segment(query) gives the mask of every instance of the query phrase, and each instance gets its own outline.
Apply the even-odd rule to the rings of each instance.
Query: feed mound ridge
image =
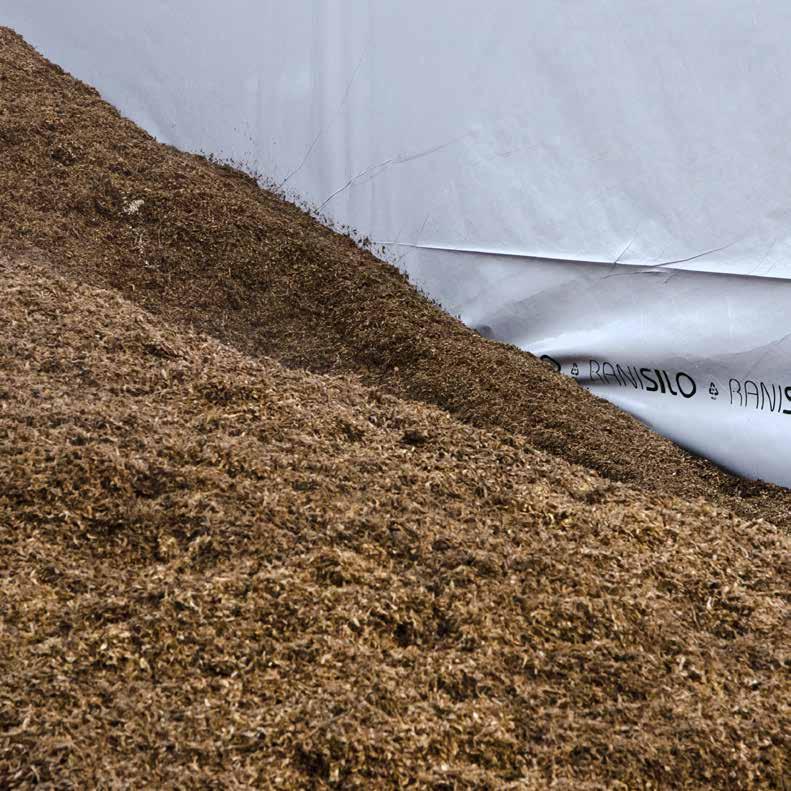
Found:
[[[289,370],[266,358],[253,359],[202,334],[172,327],[113,292],[72,282],[36,264],[1,262],[4,322],[0,323],[0,552],[0,787],[278,787],[599,788],[604,787],[779,788],[789,771],[788,609],[789,539],[775,524],[743,521],[702,501],[690,503],[613,483],[530,446],[517,434],[468,426],[434,407],[401,401],[350,376],[334,377]]]
[[[86,281],[117,289],[129,299],[171,322],[198,328],[249,354],[274,356],[285,364],[325,372],[356,372],[368,382],[398,396],[435,404],[473,425],[504,428],[527,436],[531,444],[612,478],[660,493],[705,498],[749,518],[762,517],[783,525],[791,524],[791,496],[786,490],[740,480],[688,454],[616,408],[596,398],[522,351],[481,338],[412,289],[401,274],[258,185],[249,177],[157,143],[100,99],[97,93],[49,63],[8,29],[0,29],[0,248],[8,252],[40,252],[43,260]]]

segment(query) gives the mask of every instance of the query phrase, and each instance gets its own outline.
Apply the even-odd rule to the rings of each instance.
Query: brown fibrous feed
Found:
[[[485,339],[458,322],[412,288],[401,273],[256,184],[250,176],[160,144],[122,116],[93,90],[45,60],[7,28],[0,31],[0,251],[40,253],[61,272],[120,290],[129,299],[175,324],[199,328],[252,356],[269,355],[288,365],[324,372],[352,372],[395,395],[434,404],[473,425],[502,427],[526,436],[533,445],[619,481],[661,493],[703,498],[750,518],[767,518],[779,524],[791,524],[791,496],[786,489],[737,478],[686,452],[610,404],[595,397],[520,349]]]
[[[763,518],[743,521],[733,481],[563,381],[525,354],[478,339],[413,292],[396,272],[237,175],[157,145],[8,32],[0,33],[0,175],[18,191],[0,200],[0,787],[781,787],[789,774],[789,539],[781,518],[785,492],[756,486]],[[62,167],[108,168],[103,146],[140,146],[131,160],[151,190],[181,172],[195,194],[194,226],[187,221],[189,194],[156,219],[172,269],[128,253],[125,206],[137,193],[101,192],[37,157],[49,111],[74,126],[49,159]],[[608,430],[651,443],[661,462],[679,464],[644,482],[604,432],[581,450],[566,445],[575,428],[599,417]],[[232,243],[231,219],[218,208],[234,200],[261,221],[262,238],[250,245],[250,272]],[[557,391],[558,410],[509,397],[513,374],[546,394]],[[224,243],[231,273],[224,292],[219,278]],[[61,203],[81,183],[85,202]],[[285,368],[270,356],[326,375]],[[320,300],[341,299],[345,282],[351,307]],[[295,284],[293,314],[287,312],[290,284]],[[359,310],[359,334],[346,311]]]

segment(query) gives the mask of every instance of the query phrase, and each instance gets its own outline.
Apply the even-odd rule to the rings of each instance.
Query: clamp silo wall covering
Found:
[[[4,0],[0,18],[164,142],[245,163],[335,221],[370,237],[428,293],[479,331],[552,359],[561,370],[681,444],[745,475],[791,485],[791,237],[791,4],[742,0],[434,0],[430,3],[399,0],[142,0],[136,3],[102,0]]]

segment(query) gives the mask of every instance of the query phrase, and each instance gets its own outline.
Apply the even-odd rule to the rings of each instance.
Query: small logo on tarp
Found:
[[[571,371],[571,375],[575,377],[579,375],[579,368],[577,363],[575,361],[572,366]]]
[[[709,388],[709,392],[711,400],[716,400],[719,395],[719,391],[714,382],[711,382]]]
[[[561,372],[561,367],[560,363],[555,360],[555,359],[548,355],[544,354],[545,355],[541,355],[540,359],[545,362],[552,366],[557,372]]]

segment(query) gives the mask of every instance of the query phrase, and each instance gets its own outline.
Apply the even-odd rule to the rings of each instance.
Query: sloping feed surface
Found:
[[[564,787],[780,787],[790,768],[787,493],[738,481],[685,453],[517,350],[480,339],[415,292],[399,274],[235,172],[158,145],[85,87],[42,59],[10,31],[0,30],[0,248],[11,254],[0,265],[0,787],[49,783],[60,787],[307,786]],[[744,521],[714,504],[773,520]]]
[[[208,337],[166,324],[117,294],[70,281],[38,265],[1,260],[0,394],[0,787],[52,783],[59,787],[390,787],[410,783],[435,787],[544,788],[659,787],[779,787],[789,767],[788,608],[788,537],[771,523],[748,523],[706,504],[643,493],[533,449],[517,434],[468,426],[434,407],[401,401],[352,377],[330,377],[289,370],[266,358],[253,359]]]
[[[473,425],[504,428],[523,434],[534,445],[614,479],[657,492],[705,498],[748,517],[766,517],[782,525],[791,522],[791,497],[785,490],[739,480],[690,455],[519,350],[480,338],[415,291],[395,268],[382,263],[237,172],[160,145],[101,100],[97,93],[46,61],[10,30],[0,28],[0,250],[38,252],[62,272],[110,287],[172,323],[197,327],[253,356],[271,355],[286,364],[326,372],[355,372],[393,394],[435,404]]]

